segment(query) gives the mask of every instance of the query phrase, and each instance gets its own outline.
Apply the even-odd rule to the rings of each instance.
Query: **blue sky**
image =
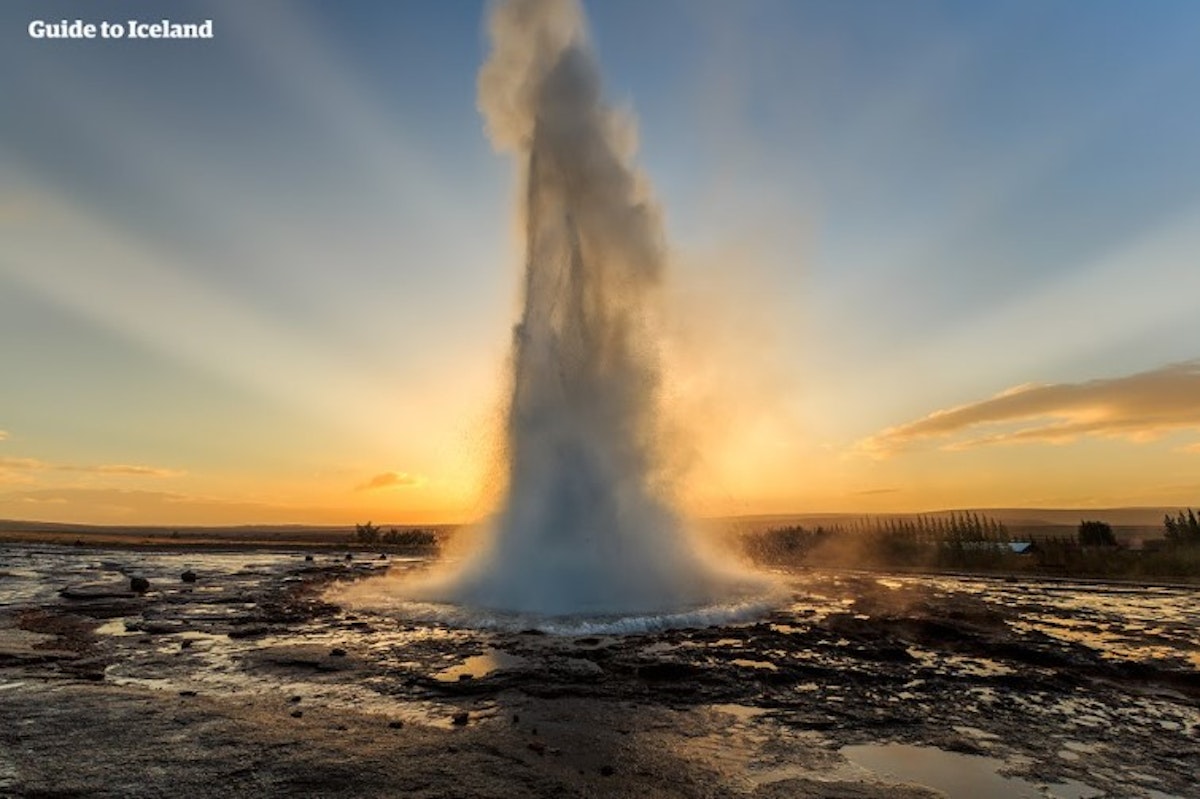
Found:
[[[697,451],[685,496],[697,512],[930,508],[973,505],[1195,504],[1200,496],[1200,392],[1186,363],[1200,356],[1200,50],[1194,46],[1200,8],[1189,2],[606,2],[586,5],[611,100],[637,115],[643,165],[665,210],[674,266],[666,298],[677,336],[667,356]],[[328,521],[361,517],[468,518],[486,510],[520,257],[513,224],[514,168],[488,145],[475,104],[475,75],[488,50],[481,2],[65,3],[16,1],[0,8],[0,517],[111,521]],[[29,20],[161,18],[214,20],[214,41],[29,41]],[[1030,384],[1089,387],[1087,405],[1062,405],[1067,391],[1039,392],[1018,416],[995,415],[994,395]],[[1072,437],[1038,438],[1045,420],[1086,420]],[[931,413],[967,407],[961,427],[918,426]],[[1143,382],[1170,394],[1170,403],[1137,400]],[[363,490],[376,476],[392,474],[387,491]]]

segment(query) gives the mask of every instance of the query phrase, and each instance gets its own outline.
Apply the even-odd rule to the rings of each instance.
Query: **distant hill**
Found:
[[[225,542],[240,544],[252,542],[273,543],[337,544],[351,540],[355,533],[354,525],[338,526],[300,525],[177,526],[159,525],[100,525],[0,519],[0,535],[11,540],[21,540],[26,537],[41,540],[62,540],[70,536],[87,541],[130,539],[188,542]],[[442,532],[453,529],[454,525],[437,525],[383,524],[378,526],[384,530],[394,528],[400,530],[419,528]]]
[[[704,521],[713,526],[745,532],[797,525],[811,528],[846,526],[859,519],[910,518],[920,516],[932,518],[964,513],[974,513],[996,519],[1006,525],[1011,532],[1036,531],[1040,535],[1066,534],[1068,528],[1074,528],[1083,520],[1105,521],[1127,535],[1147,535],[1151,537],[1161,533],[1164,515],[1178,513],[1180,507],[1155,507],[1081,508],[965,508],[909,513],[808,513],[748,515],[713,518]],[[67,533],[83,537],[91,535],[189,539],[232,539],[243,538],[261,541],[342,541],[354,536],[354,524],[342,526],[293,524],[210,526],[131,525],[114,526],[0,519],[0,533]],[[445,532],[462,527],[456,524],[385,524],[377,525],[383,529],[412,529],[417,527]]]

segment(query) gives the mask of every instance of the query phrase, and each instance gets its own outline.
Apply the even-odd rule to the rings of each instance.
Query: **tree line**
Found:
[[[369,521],[364,524],[355,524],[355,530],[354,541],[363,545],[380,545],[403,548],[422,549],[434,547],[439,543],[435,531],[417,528],[401,530],[393,527],[386,531]]]
[[[1164,528],[1165,536],[1168,542],[1175,545],[1200,545],[1200,523],[1193,509],[1189,508],[1185,511],[1180,511],[1174,518],[1169,514],[1164,515]]]

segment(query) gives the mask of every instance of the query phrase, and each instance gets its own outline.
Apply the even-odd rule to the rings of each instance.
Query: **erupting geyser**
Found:
[[[739,600],[751,589],[761,592],[763,581],[717,567],[697,551],[667,499],[659,454],[658,370],[649,309],[664,272],[665,253],[661,218],[644,178],[631,163],[636,145],[632,120],[605,104],[597,64],[589,47],[582,10],[574,0],[512,0],[494,8],[489,25],[494,48],[479,77],[479,103],[494,145],[517,156],[523,172],[523,222],[526,254],[522,315],[514,330],[512,392],[506,425],[508,478],[505,498],[482,547],[454,572],[406,589],[410,597],[494,610],[546,615],[653,614],[685,612]]]

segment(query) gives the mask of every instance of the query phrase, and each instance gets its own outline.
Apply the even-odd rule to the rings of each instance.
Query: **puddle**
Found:
[[[710,706],[714,711],[732,716],[739,722],[748,722],[761,716],[767,712],[765,709],[751,706],[729,703],[723,704],[714,704]]]
[[[433,677],[440,682],[455,682],[466,679],[481,679],[499,671],[508,670],[523,666],[529,662],[527,658],[513,655],[500,650],[489,650],[483,654],[467,658],[461,663],[437,673]]]
[[[1000,759],[944,751],[937,748],[898,744],[848,746],[841,748],[840,753],[853,763],[870,771],[882,779],[917,784],[940,791],[950,799],[1088,799],[1101,796],[1103,792],[1076,781],[1043,785],[1036,785],[1020,778],[1002,776],[997,771],[1006,764]]]

